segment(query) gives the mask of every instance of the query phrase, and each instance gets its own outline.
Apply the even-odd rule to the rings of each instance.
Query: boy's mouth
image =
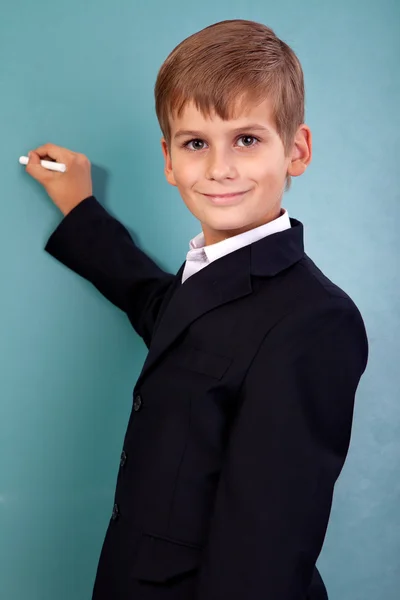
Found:
[[[241,192],[233,192],[233,193],[213,195],[209,194],[202,194],[209,199],[212,203],[221,205],[224,204],[229,204],[234,203],[241,200],[242,196],[249,190]]]

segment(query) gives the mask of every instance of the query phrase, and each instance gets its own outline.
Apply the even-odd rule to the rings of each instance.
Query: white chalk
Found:
[[[45,160],[41,160],[41,165],[45,168],[49,170],[60,172],[64,172],[68,169],[66,169],[66,165],[62,163],[58,163],[50,161]],[[29,157],[23,156],[22,155],[19,159],[19,163],[23,165],[27,165],[29,161]]]

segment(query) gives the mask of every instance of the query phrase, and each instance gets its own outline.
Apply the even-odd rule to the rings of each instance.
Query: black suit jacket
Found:
[[[126,313],[137,334],[143,338],[149,352],[133,391],[133,406],[123,446],[112,514],[100,557],[93,595],[94,600],[314,600],[326,597],[326,591],[315,565],[323,544],[331,508],[334,485],[342,469],[349,446],[356,389],[367,362],[368,346],[363,320],[353,301],[320,271],[303,250],[303,224],[291,218],[291,229],[274,234],[219,258],[181,284],[184,262],[176,275],[165,272],[136,246],[125,227],[108,213],[92,195],[72,210],[62,221],[47,242],[46,251],[93,284],[109,300]]]

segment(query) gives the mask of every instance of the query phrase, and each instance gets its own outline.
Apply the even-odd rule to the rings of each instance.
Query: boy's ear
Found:
[[[310,163],[312,158],[312,136],[310,128],[303,123],[299,128],[295,136],[292,150],[291,159],[287,171],[288,175],[295,177],[303,174]]]
[[[164,137],[161,140],[161,144],[162,150],[164,157],[165,162],[164,171],[168,183],[175,186],[177,185],[173,173],[172,168],[172,164],[170,152],[166,141]]]

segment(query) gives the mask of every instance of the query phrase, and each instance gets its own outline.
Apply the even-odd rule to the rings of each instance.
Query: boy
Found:
[[[190,242],[190,251],[176,276],[163,271],[135,245],[126,229],[101,206],[93,196],[89,161],[84,156],[47,143],[33,152],[26,171],[40,182],[65,216],[48,241],[45,250],[93,284],[127,316],[150,350],[133,392],[133,408],[123,445],[113,511],[101,553],[93,594],[94,600],[319,600],[328,596],[315,564],[320,553],[328,523],[334,487],[348,452],[356,388],[367,364],[368,346],[363,320],[353,301],[317,268],[303,250],[303,226],[280,206],[291,177],[302,175],[311,160],[311,132],[304,122],[304,89],[302,69],[293,51],[263,24],[243,20],[219,22],[189,37],[176,47],[160,68],[155,87],[156,111],[163,134],[161,141],[167,181],[177,187],[187,207],[201,223],[202,232]],[[65,175],[44,170],[38,161],[46,157],[68,164]]]

